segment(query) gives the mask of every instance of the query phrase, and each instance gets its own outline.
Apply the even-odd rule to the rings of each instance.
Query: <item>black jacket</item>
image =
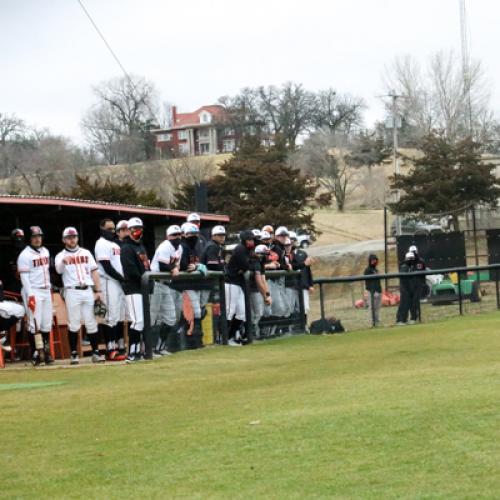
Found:
[[[141,280],[142,276],[145,272],[150,270],[150,262],[148,258],[146,250],[142,242],[135,242],[131,237],[126,237],[121,248],[121,254],[120,256],[124,275],[123,288],[125,295],[137,294],[141,294]]]
[[[181,243],[183,249],[180,264],[180,271],[186,271],[189,264],[195,264],[200,263],[203,252],[204,245],[202,239],[198,238],[194,246],[188,244],[188,238],[182,238]]]
[[[240,243],[235,248],[226,267],[226,283],[238,285],[244,287],[244,273],[250,269],[250,262],[251,252],[244,245]]]
[[[225,266],[225,253],[224,246],[219,244],[215,241],[211,240],[205,247],[202,254],[201,261],[202,264],[206,265],[207,269],[213,271],[223,271]]]
[[[300,275],[301,285],[303,289],[308,289],[313,286],[313,278],[311,268],[305,264],[306,259],[308,258],[308,254],[304,250],[298,249],[294,249],[292,252],[292,257],[291,262],[293,270],[299,270],[301,274]]]
[[[285,251],[285,247],[279,241],[275,241],[271,246],[271,251],[275,252],[278,256],[279,257],[278,261],[280,264],[280,270],[288,270],[286,259]]]
[[[370,280],[366,280],[365,283],[365,289],[370,292],[376,292],[381,293],[382,291],[380,279],[372,279]],[[370,266],[370,265],[364,270],[364,275],[374,275],[379,274],[379,273],[378,269],[374,266]]]
[[[400,291],[407,293],[412,294],[417,292],[419,288],[419,277],[412,276],[408,277],[400,277]],[[400,269],[400,273],[409,273],[416,272],[417,270],[415,261],[406,261],[401,264]]]

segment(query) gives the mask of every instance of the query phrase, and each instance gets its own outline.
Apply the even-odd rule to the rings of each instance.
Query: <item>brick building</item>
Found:
[[[225,117],[225,108],[220,105],[206,105],[190,113],[178,113],[176,107],[172,106],[172,127],[167,129],[156,129],[152,131],[155,135],[156,149],[160,158],[167,158],[181,156],[193,156],[231,152],[235,150],[236,146],[235,131],[230,127],[224,125]]]

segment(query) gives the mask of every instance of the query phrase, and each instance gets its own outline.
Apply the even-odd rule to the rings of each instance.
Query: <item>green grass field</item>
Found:
[[[500,354],[499,315],[495,313],[423,325],[327,336],[302,336],[266,342],[243,348],[220,347],[181,353],[167,359],[130,366],[97,366],[62,369],[6,370],[0,373],[0,404],[2,436],[0,451],[0,498],[62,497],[67,498],[324,498],[499,498],[500,424],[498,405],[500,390]]]

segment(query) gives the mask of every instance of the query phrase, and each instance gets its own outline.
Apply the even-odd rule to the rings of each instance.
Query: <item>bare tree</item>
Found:
[[[279,88],[274,86],[260,87],[259,92],[261,111],[265,121],[270,124],[273,132],[278,139],[281,138],[286,146],[291,148],[295,147],[296,141],[298,136],[310,128],[312,124],[312,116],[316,108],[316,99],[314,94],[306,90],[302,85],[291,82],[287,82]]]
[[[89,144],[96,150],[100,152],[109,164],[115,164],[119,162],[133,162],[153,158],[153,137],[149,131],[156,124],[157,104],[157,94],[152,83],[148,82],[142,77],[134,76],[130,79],[125,77],[115,78],[99,85],[94,88],[94,93],[97,98],[96,104],[87,112],[82,121],[82,126]]]
[[[334,134],[327,127],[314,133],[305,141],[300,150],[289,156],[289,161],[292,166],[299,169],[302,173],[314,177],[323,190],[329,193],[334,197],[338,210],[342,212],[349,196],[359,184],[360,174],[358,165],[354,165],[349,162],[350,146],[350,138],[344,134]]]
[[[355,127],[361,127],[363,122],[363,118],[362,114],[366,106],[363,99],[354,97],[348,94],[341,94],[331,88],[318,92],[316,99],[316,103],[312,119],[314,126],[319,129],[326,127],[332,132],[343,132],[347,134],[351,133]]]
[[[451,140],[470,135],[469,120],[471,121],[473,134],[485,124],[485,118],[490,119],[489,107],[490,95],[488,86],[480,61],[475,61],[470,65],[468,82],[464,79],[460,59],[452,52],[437,52],[429,58],[424,70],[412,56],[397,57],[386,70],[383,79],[386,92],[394,91],[404,97],[398,100],[399,112],[421,138],[435,129],[445,134]],[[468,116],[470,95],[470,116]]]

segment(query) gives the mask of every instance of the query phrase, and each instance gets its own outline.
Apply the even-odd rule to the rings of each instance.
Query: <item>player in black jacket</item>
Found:
[[[225,228],[221,224],[213,227],[211,232],[212,238],[205,247],[202,254],[201,261],[209,271],[223,271],[225,266],[225,251],[224,246],[226,234]]]
[[[143,229],[143,224],[140,218],[134,217],[128,221],[128,227],[131,236],[125,237],[120,256],[123,269],[124,279],[122,284],[126,299],[129,316],[131,320],[129,332],[129,354],[127,358],[128,362],[138,361],[142,359],[141,348],[141,338],[144,328],[144,317],[143,304],[141,290],[141,282],[142,276],[145,272],[150,270],[150,264],[145,247],[142,243]]]
[[[408,320],[408,312],[411,310],[410,323],[414,323],[417,318],[414,312],[418,310],[418,304],[420,297],[419,291],[420,285],[419,278],[412,276],[400,278],[400,302],[397,313],[397,318],[396,320],[398,325],[406,325]],[[400,267],[400,273],[409,273],[417,271],[414,253],[412,252],[407,252],[405,256],[405,260]]]
[[[181,241],[182,249],[182,254],[180,264],[180,270],[186,272],[197,272],[206,273],[206,267],[201,262],[204,246],[200,238],[199,228],[194,223],[186,222],[181,227],[183,234]],[[187,336],[187,345],[188,349],[195,349],[203,346],[202,339],[203,335],[201,323],[202,319],[202,308],[205,304],[208,298],[206,293],[202,295],[202,290],[198,289],[189,289],[185,290],[190,299],[193,310],[194,322],[192,334]]]
[[[241,346],[241,339],[236,338],[236,334],[246,319],[244,290],[245,282],[244,273],[250,270],[250,261],[255,244],[254,236],[252,230],[245,230],[240,233],[240,243],[235,247],[226,267],[225,294],[226,302],[226,315],[228,323],[228,336],[229,340],[228,344],[232,346]]]
[[[271,314],[272,316],[281,317],[285,317],[289,310],[286,294],[285,283],[285,276],[272,279],[268,279],[268,284],[272,299]],[[271,246],[270,256],[276,258],[277,264],[278,262],[277,270],[291,270],[292,266],[288,261],[285,250],[285,243],[289,235],[288,228],[281,226],[276,229],[275,235],[275,239]],[[269,268],[268,264],[265,268]]]

